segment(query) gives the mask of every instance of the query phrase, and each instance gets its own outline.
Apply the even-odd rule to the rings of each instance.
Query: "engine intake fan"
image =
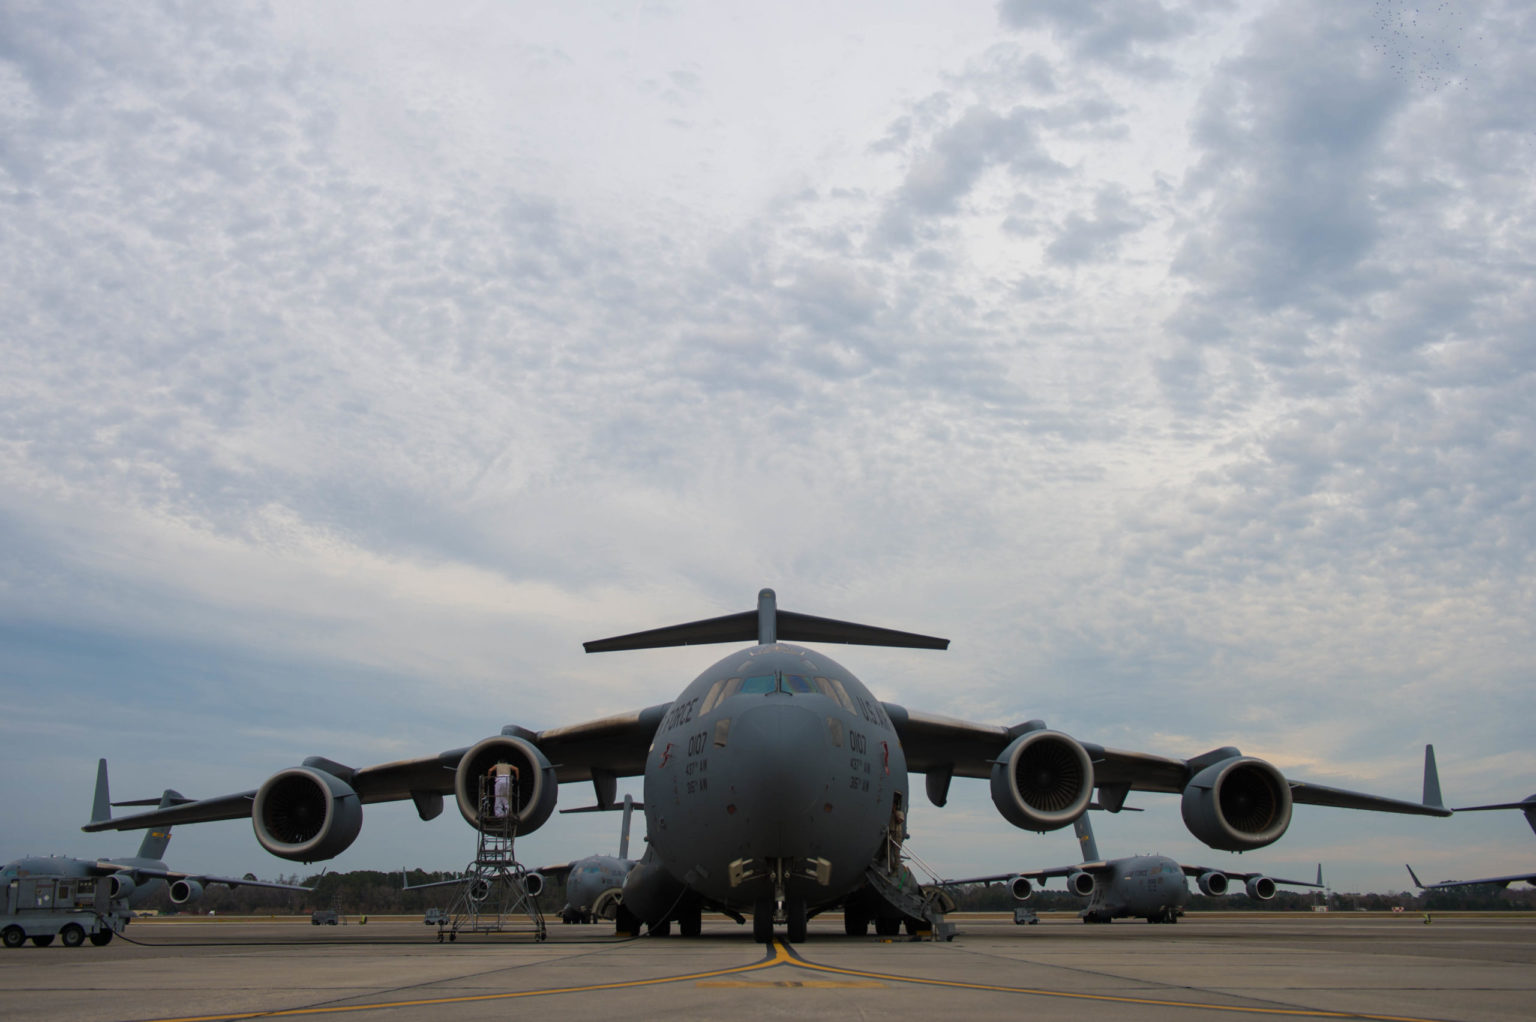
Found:
[[[1087,810],[1094,787],[1094,773],[1089,755],[1080,743],[1063,733],[1049,730],[1038,730],[1021,735],[1010,744],[991,768],[991,792],[994,803],[1006,820],[1022,829],[1044,832],[1071,825]]]

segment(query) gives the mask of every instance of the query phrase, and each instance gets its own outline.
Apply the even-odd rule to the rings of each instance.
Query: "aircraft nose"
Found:
[[[784,699],[770,699],[738,715],[730,730],[732,799],[728,810],[741,837],[760,856],[806,856],[816,853],[818,825],[831,817],[832,748],[822,715]]]

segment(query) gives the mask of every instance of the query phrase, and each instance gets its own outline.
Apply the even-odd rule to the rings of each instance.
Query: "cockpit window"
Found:
[[[853,712],[854,708],[853,703],[841,681],[833,678],[824,678],[818,676],[815,680],[819,688],[823,683],[831,690],[829,694],[846,710]]]
[[[700,715],[708,714],[720,700],[723,691],[727,683],[727,679],[721,679],[714,682],[705,698],[699,711]]]
[[[740,689],[741,694],[768,694],[777,691],[777,675],[769,674],[745,677],[742,681]]]
[[[793,694],[810,694],[815,691],[812,681],[805,676],[796,674],[782,674],[783,690]]]

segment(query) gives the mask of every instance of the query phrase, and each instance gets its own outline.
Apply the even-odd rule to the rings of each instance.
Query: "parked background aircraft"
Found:
[[[1163,855],[1141,855],[1105,860],[1100,857],[1087,813],[1073,823],[1084,859],[1076,864],[947,882],[945,886],[1007,882],[1015,899],[1025,901],[1033,894],[1033,887],[1053,878],[1065,878],[1069,892],[1092,899],[1079,915],[1086,923],[1107,923],[1116,918],[1139,917],[1153,923],[1176,923],[1190,897],[1187,878],[1194,878],[1202,894],[1215,897],[1229,893],[1231,883],[1238,882],[1250,897],[1268,901],[1275,896],[1277,884],[1321,888],[1321,865],[1316,883],[1273,878],[1258,872],[1236,872],[1212,867],[1185,865]]]
[[[994,804],[1007,821],[1025,830],[1046,831],[1072,825],[1094,798],[1114,812],[1132,790],[1181,793],[1185,826],[1209,847],[1234,851],[1265,847],[1284,835],[1295,803],[1444,817],[1447,809],[1291,780],[1270,764],[1226,746],[1186,760],[1112,749],[1079,741],[1034,719],[1008,727],[955,720],[878,701],[856,676],[826,655],[790,641],[945,649],[945,639],[778,610],[773,590],[764,589],[752,611],[588,642],[588,653],[757,640],[708,667],[673,700],[633,712],[539,732],[512,725],[468,748],[358,769],[317,756],[275,774],[257,788],[85,827],[90,832],[249,817],[261,847],[280,857],[307,863],[339,855],[358,837],[365,803],[411,799],[423,820],[438,816],[449,794],[472,827],[479,823],[475,785],[491,766],[504,761],[518,768],[516,821],[520,835],[535,831],[554,813],[560,782],[591,781],[598,805],[613,803],[617,777],[643,774],[648,849],[625,879],[623,909],[656,930],[676,920],[685,934],[697,933],[706,905],[753,924],[755,937],[767,941],[780,921],[792,942],[805,939],[807,917],[840,904],[872,915],[878,931],[892,933],[927,909],[902,882],[901,850],[910,800],[909,771],[923,773],[930,802],[944,806],[953,776],[988,779]]]
[[[17,859],[0,867],[0,887],[16,876],[43,875],[109,878],[112,899],[125,899],[131,908],[142,907],[168,887],[171,903],[179,905],[194,903],[201,898],[207,885],[250,886],[305,892],[313,888],[257,880],[253,877],[237,878],[172,870],[161,860],[170,839],[170,827],[150,828],[135,855],[109,859],[82,859],[59,856],[36,856]],[[111,821],[111,806],[157,805],[162,810],[193,802],[168,788],[160,799],[138,800],[115,803],[110,802],[106,759],[100,759],[98,766],[92,813],[93,824]]]
[[[1506,887],[1510,884],[1522,882],[1536,886],[1536,872],[1467,880],[1452,880],[1426,885],[1421,882],[1409,865],[1408,870],[1416,887],[1427,890],[1487,884],[1495,884]],[[1511,810],[1521,810],[1532,831],[1536,833],[1536,794],[1531,794],[1521,801],[1457,808],[1456,812]]]
[[[604,811],[618,809],[622,812],[621,834],[617,856],[595,854],[564,864],[542,866],[536,871],[544,876],[565,877],[566,900],[560,911],[562,921],[568,923],[590,923],[600,919],[613,920],[618,915],[625,878],[637,862],[628,857],[632,815],[635,803],[631,796],[625,795],[621,806],[596,806],[564,812]]]

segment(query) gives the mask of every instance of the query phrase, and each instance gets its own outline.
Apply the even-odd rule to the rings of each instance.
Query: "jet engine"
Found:
[[[1197,885],[1202,894],[1209,896],[1224,896],[1228,891],[1229,885],[1227,876],[1223,873],[1218,871],[1207,871],[1197,876]]]
[[[1081,744],[1063,733],[1047,730],[1026,732],[1016,738],[993,764],[991,774],[991,792],[994,803],[1004,818],[1017,827],[1040,832],[1058,829],[1073,823],[1087,810],[1094,787],[1092,762]]]
[[[524,875],[522,881],[525,892],[531,897],[537,898],[544,891],[545,881],[541,874],[537,872],[529,872]]]
[[[458,806],[464,819],[479,830],[481,815],[479,809],[481,782],[496,765],[504,763],[516,768],[513,818],[517,833],[527,835],[542,826],[554,811],[558,793],[558,782],[555,770],[540,749],[530,741],[514,735],[502,734],[482,740],[463,754],[456,770],[454,784]]]
[[[294,861],[311,862],[336,856],[349,847],[359,833],[362,823],[362,801],[348,784],[332,774],[313,766],[302,766],[281,771],[267,780],[257,791],[252,809],[252,822],[258,842],[271,854]]]
[[[171,883],[169,887],[169,896],[172,903],[179,905],[199,901],[203,894],[203,886],[195,880],[187,879],[179,879]]]
[[[1247,880],[1246,891],[1250,898],[1266,901],[1274,898],[1276,893],[1276,884],[1271,878],[1264,876],[1256,876]]]
[[[1199,772],[1183,790],[1182,815],[1189,831],[1210,847],[1227,851],[1244,851],[1267,846],[1280,838],[1287,829],[1291,818],[1292,800],[1288,781],[1274,766],[1260,759],[1238,756],[1212,764]]]
[[[1090,873],[1081,870],[1069,873],[1066,879],[1069,891],[1074,894],[1085,897],[1093,894],[1096,884],[1094,876]]]
[[[119,872],[108,877],[109,885],[109,897],[114,900],[129,897],[137,886],[132,876],[124,872]]]
[[[1028,878],[1021,876],[1014,876],[1010,882],[1010,890],[1015,900],[1021,901],[1028,900],[1033,892],[1033,886]]]

